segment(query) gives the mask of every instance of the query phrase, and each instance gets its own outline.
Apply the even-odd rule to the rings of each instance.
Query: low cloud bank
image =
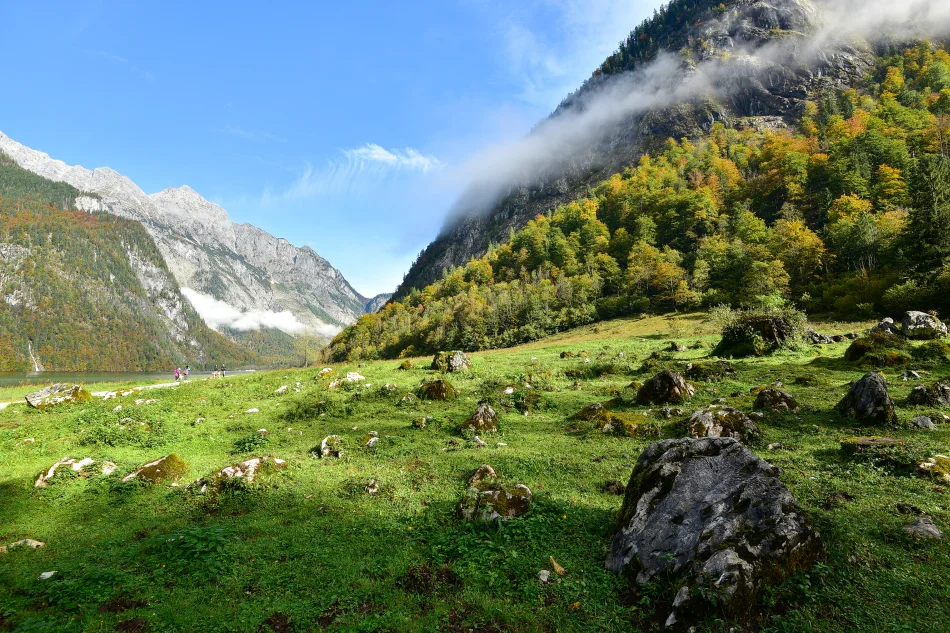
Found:
[[[317,328],[309,328],[301,322],[288,309],[279,312],[259,310],[249,310],[244,312],[227,303],[189,288],[181,288],[182,292],[209,327],[213,329],[228,328],[242,332],[259,330],[263,328],[278,329],[288,334],[314,333],[329,337],[341,331],[337,327],[325,324]]]

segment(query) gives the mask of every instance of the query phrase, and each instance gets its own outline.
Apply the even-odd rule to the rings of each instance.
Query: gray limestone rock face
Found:
[[[847,417],[865,425],[887,425],[896,423],[897,419],[894,400],[889,397],[886,379],[874,372],[870,372],[852,385],[849,391],[837,406],[838,411]]]
[[[948,327],[936,317],[924,312],[910,311],[903,316],[901,323],[902,333],[908,338],[918,340],[930,340],[947,337],[948,332]]]
[[[26,395],[25,399],[29,406],[33,408],[43,409],[47,407],[66,402],[84,402],[90,399],[90,394],[79,385],[72,385],[65,383],[57,383]]]
[[[759,392],[754,403],[754,408],[758,410],[780,411],[797,412],[799,407],[795,398],[786,392],[775,388],[766,388]]]
[[[605,567],[642,586],[655,580],[668,587],[674,604],[668,625],[718,607],[728,616],[750,605],[763,588],[808,568],[824,554],[822,541],[779,478],[780,470],[756,456],[737,441],[729,438],[663,440],[648,447],[639,458],[630,477],[620,515],[620,529],[610,542]]]

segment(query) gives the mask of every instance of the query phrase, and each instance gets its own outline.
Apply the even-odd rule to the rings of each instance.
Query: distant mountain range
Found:
[[[254,226],[232,222],[225,210],[205,199],[189,187],[171,188],[149,195],[127,177],[107,167],[91,170],[78,166],[72,166],[23,145],[0,132],[0,151],[21,167],[50,181],[67,183],[80,192],[73,204],[78,209],[94,213],[104,212],[140,223],[151,237],[177,287],[175,300],[189,302],[211,327],[223,331],[279,331],[292,335],[307,333],[325,340],[369,310],[379,309],[390,295],[367,298],[358,293],[336,269],[309,247],[297,247]]]

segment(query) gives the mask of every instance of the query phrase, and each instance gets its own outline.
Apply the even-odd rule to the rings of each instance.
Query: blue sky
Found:
[[[0,102],[0,129],[15,140],[69,163],[91,168],[107,165],[127,175],[148,193],[186,184],[228,210],[234,221],[249,222],[299,245],[309,245],[341,270],[358,291],[368,296],[393,290],[420,250],[437,234],[452,203],[466,182],[465,165],[489,147],[521,137],[584,79],[659,2],[655,0],[455,0],[407,2],[142,2],[73,0],[69,2],[5,2],[0,10],[0,52],[4,60],[4,97]]]

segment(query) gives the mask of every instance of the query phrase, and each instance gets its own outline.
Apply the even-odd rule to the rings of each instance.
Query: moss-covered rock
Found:
[[[893,367],[906,365],[912,361],[912,357],[907,350],[908,346],[906,339],[900,335],[892,333],[886,330],[876,330],[865,336],[855,340],[847,349],[844,356],[845,360],[859,363],[864,367]]]
[[[475,412],[467,419],[463,425],[463,429],[469,429],[478,432],[494,432],[498,430],[498,417],[495,411],[486,403],[482,403],[477,408]]]
[[[438,352],[434,357],[431,366],[432,370],[444,372],[458,372],[473,368],[473,364],[467,355],[460,351],[454,351],[452,352]]]
[[[30,407],[43,410],[56,405],[65,403],[80,404],[89,402],[92,398],[90,392],[81,386],[76,384],[72,385],[64,383],[58,383],[29,394],[24,397]]]
[[[668,370],[664,370],[645,383],[642,388],[638,391],[636,400],[638,404],[679,404],[685,402],[693,396],[695,389],[679,374]]]
[[[787,346],[804,335],[807,323],[803,314],[794,310],[787,309],[772,311],[759,311],[755,310],[734,312],[723,327],[721,339],[712,354],[722,357],[743,357],[763,355]]]
[[[420,388],[419,393],[419,397],[424,400],[437,400],[441,401],[448,400],[453,400],[458,397],[458,391],[451,383],[443,379],[436,379],[424,382]]]
[[[946,484],[950,484],[950,457],[943,455],[936,455],[919,464],[918,467],[918,472],[924,475],[937,479]]]
[[[840,449],[843,455],[850,457],[861,454],[881,453],[883,449],[887,449],[903,447],[904,443],[902,440],[878,436],[870,436],[866,437],[851,437],[840,440]]]
[[[527,513],[530,507],[532,496],[530,489],[523,484],[512,485],[501,482],[495,470],[484,463],[472,476],[468,482],[468,488],[456,508],[456,514],[461,520],[490,522],[520,517]]]
[[[142,466],[136,470],[123,477],[122,481],[127,482],[135,479],[154,484],[159,484],[165,482],[173,482],[184,476],[187,472],[188,468],[184,461],[176,454],[171,454],[148,463]]]
[[[329,435],[323,439],[319,448],[319,456],[322,458],[342,458],[345,451],[345,440],[341,437],[337,435]]]
[[[907,399],[907,403],[911,405],[918,406],[945,407],[950,406],[950,382],[943,381],[927,384],[920,384],[913,388]]]
[[[742,441],[751,441],[757,439],[761,434],[757,425],[741,411],[732,407],[720,406],[711,406],[695,412],[688,421],[689,436],[695,438],[714,438],[725,437],[732,438]]]
[[[796,412],[799,408],[797,400],[785,391],[769,387],[762,390],[757,394],[753,407],[757,410],[778,411]]]
[[[728,376],[734,375],[736,371],[732,364],[727,361],[721,360],[713,362],[695,362],[688,365],[685,371],[685,376],[691,380],[703,382],[712,382],[722,380]]]
[[[897,423],[897,418],[894,401],[889,397],[887,383],[883,376],[874,372],[870,372],[852,385],[849,391],[836,407],[841,414],[850,419],[866,425],[890,425]]]
[[[404,371],[410,370],[414,368],[412,361],[407,359],[401,363],[397,369]]]

